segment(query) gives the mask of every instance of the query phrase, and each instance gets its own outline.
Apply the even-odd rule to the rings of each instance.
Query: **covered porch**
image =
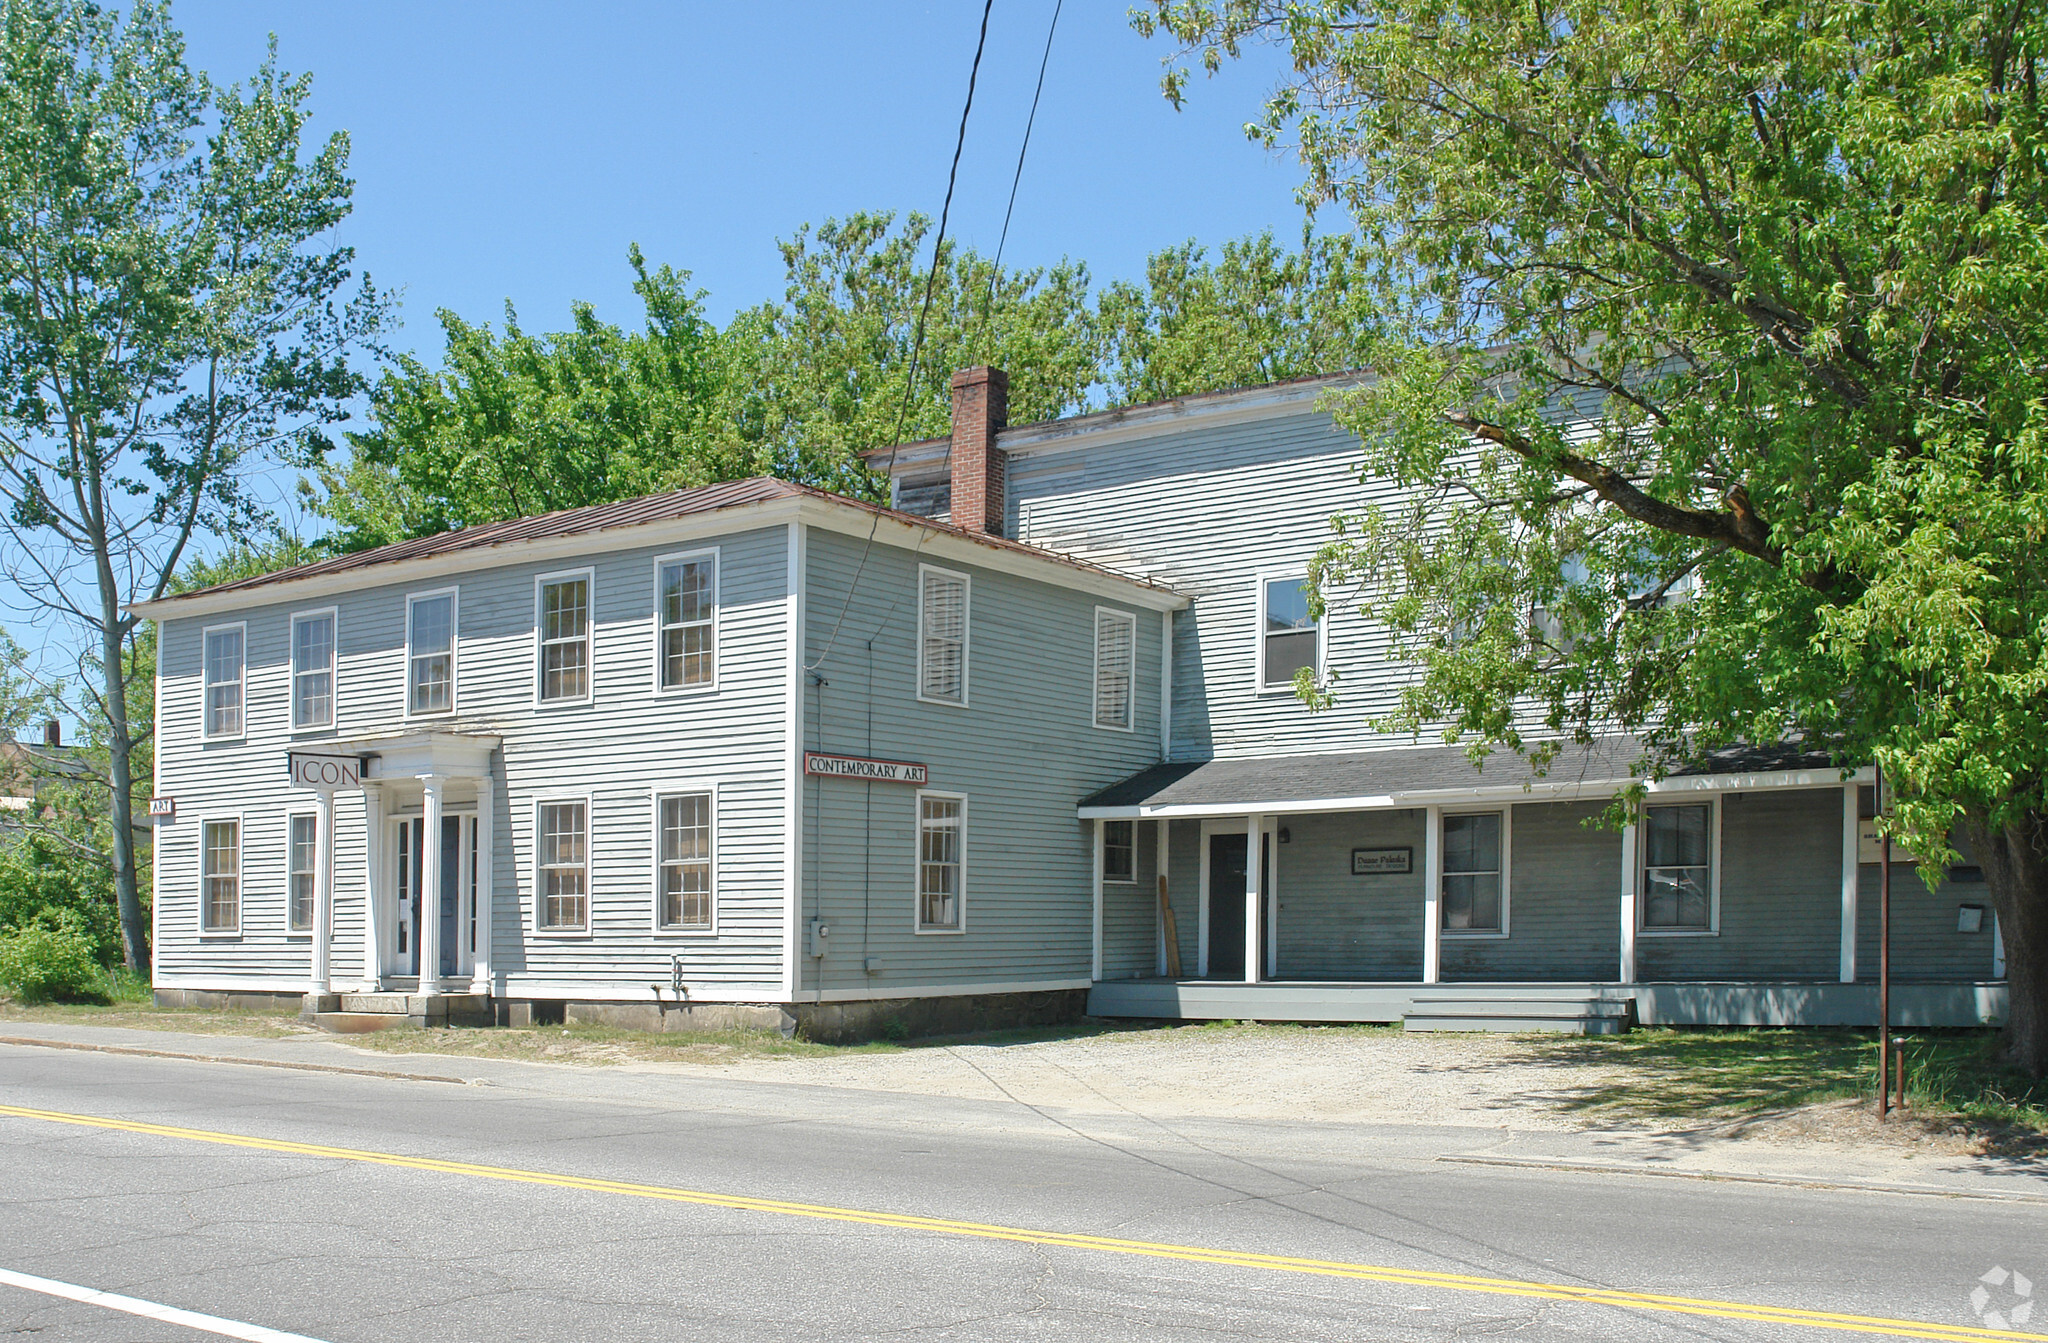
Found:
[[[1623,737],[1569,750],[1540,778],[1520,758],[1495,756],[1476,769],[1458,746],[1159,765],[1083,800],[1078,813],[1092,827],[1096,856],[1093,1014],[1168,1018],[1408,1022],[1412,1028],[1462,1028],[1459,1022],[1556,1020],[1563,1029],[1607,1030],[1612,1023],[1847,1024],[1875,1021],[1875,865],[1864,866],[1869,782],[1795,751],[1727,751],[1699,771],[1651,782],[1644,821],[1619,831],[1596,824],[1638,753]],[[1907,867],[1894,870],[1894,1020],[1900,1024],[1978,1024],[2004,1015],[1994,921],[1967,880],[1930,894]]]

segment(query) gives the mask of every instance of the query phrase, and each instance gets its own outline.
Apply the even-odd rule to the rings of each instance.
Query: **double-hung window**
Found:
[[[408,602],[408,714],[423,715],[452,712],[455,704],[457,594],[454,590],[411,596]]]
[[[921,565],[920,576],[918,699],[962,706],[967,705],[970,580],[967,575]]]
[[[536,920],[539,931],[582,931],[587,928],[589,887],[588,802],[580,801],[541,802],[537,807],[536,880]]]
[[[716,682],[716,612],[717,558],[714,552],[700,555],[665,558],[657,562],[657,686],[663,690],[711,688]]]
[[[293,932],[306,932],[312,929],[315,917],[315,900],[318,871],[318,816],[311,814],[293,814],[288,821],[288,894],[287,928]]]
[[[331,611],[294,615],[291,623],[292,663],[292,725],[294,729],[330,728],[335,722],[336,660],[336,613]]]
[[[965,799],[956,795],[918,792],[919,851],[916,931],[921,932],[959,932],[963,927]]]
[[[1134,614],[1103,608],[1095,609],[1094,697],[1093,719],[1095,727],[1130,731],[1134,726],[1133,690],[1135,677],[1136,637],[1136,618]]]
[[[201,826],[201,886],[200,897],[201,933],[239,933],[241,905],[241,840],[239,819],[205,821]]]
[[[1440,926],[1449,933],[1499,934],[1505,932],[1504,817],[1501,811],[1447,816],[1442,817],[1443,864]]]
[[[591,693],[590,573],[537,579],[538,673],[538,698],[542,703],[587,701]]]
[[[1713,806],[1709,804],[1646,807],[1643,822],[1644,876],[1641,926],[1647,931],[1709,931],[1713,930],[1712,863]]]
[[[708,931],[713,927],[712,888],[713,850],[713,796],[710,791],[660,796],[657,809],[658,875],[657,926],[664,931]]]
[[[208,737],[238,737],[244,732],[246,627],[241,624],[206,629],[203,635],[204,735]]]
[[[1284,690],[1292,687],[1298,670],[1320,670],[1321,635],[1320,622],[1311,614],[1309,582],[1305,579],[1264,579],[1260,590],[1261,625],[1259,659],[1259,683],[1261,690]]]
[[[1135,856],[1135,821],[1127,819],[1103,821],[1103,878],[1106,882],[1121,883],[1133,883],[1136,879]]]

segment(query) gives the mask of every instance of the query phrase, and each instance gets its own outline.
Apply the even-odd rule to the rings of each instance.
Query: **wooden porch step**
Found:
[[[1403,1018],[1403,1031],[1551,1032],[1592,1035],[1620,1034],[1628,1030],[1631,1004],[1626,1000],[1585,997],[1538,998],[1533,996],[1417,995]]]

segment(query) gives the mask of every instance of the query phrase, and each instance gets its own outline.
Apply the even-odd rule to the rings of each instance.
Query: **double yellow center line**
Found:
[[[1986,1328],[1526,1280],[1480,1276],[1143,1241],[738,1195],[299,1142],[0,1104],[0,1115],[245,1149],[752,1212],[884,1227],[900,1230],[1266,1271],[1388,1283],[1407,1287],[1582,1303],[1620,1309],[1918,1339],[2042,1343],[2044,1335]]]

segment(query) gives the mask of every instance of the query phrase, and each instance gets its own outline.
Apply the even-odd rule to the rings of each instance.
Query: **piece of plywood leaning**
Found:
[[[1181,960],[1175,915],[1168,896],[1168,877],[1163,873],[1158,876],[1158,895],[1161,923],[1163,929],[1166,959],[1166,970],[1169,977],[1177,979],[1182,976]]]

